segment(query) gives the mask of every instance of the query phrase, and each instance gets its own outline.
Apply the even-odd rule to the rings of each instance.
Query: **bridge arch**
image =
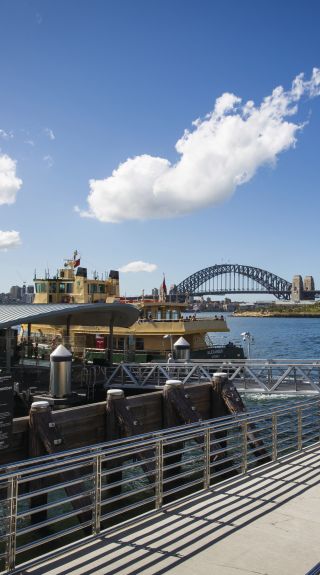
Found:
[[[286,280],[272,273],[257,267],[237,264],[220,264],[208,267],[194,273],[177,285],[177,291],[180,293],[187,293],[191,295],[203,295],[229,293],[266,293],[274,295],[277,299],[290,300],[292,284]],[[245,277],[262,287],[258,290],[251,290],[239,287],[239,276]],[[226,281],[224,288],[221,283],[221,289],[215,289],[210,282],[219,276],[225,275],[229,280],[229,288]]]

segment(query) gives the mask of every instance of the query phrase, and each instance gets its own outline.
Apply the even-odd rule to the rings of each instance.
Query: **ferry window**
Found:
[[[172,314],[172,318],[173,320],[177,320],[179,319],[179,315],[177,310],[173,310]]]
[[[138,338],[137,336],[136,341],[136,350],[144,350],[144,339],[142,338]]]
[[[171,313],[170,310],[166,310],[166,320],[170,320]]]
[[[88,293],[92,294],[97,293],[97,284],[88,284]]]
[[[73,291],[73,284],[71,283],[66,283],[66,293],[72,293]]]
[[[65,293],[65,283],[59,283],[59,293]]]
[[[98,293],[105,293],[105,285],[103,284],[98,284]]]
[[[161,310],[160,308],[157,312],[157,320],[161,320]]]
[[[56,283],[54,283],[50,282],[49,285],[49,292],[54,293],[56,293]]]
[[[123,350],[124,348],[124,339],[123,337],[119,337],[118,340],[118,348],[119,350]]]
[[[46,284],[43,282],[39,283],[35,283],[36,293],[45,293],[46,291]]]

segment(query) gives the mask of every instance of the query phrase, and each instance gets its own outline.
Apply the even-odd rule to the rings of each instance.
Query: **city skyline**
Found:
[[[295,274],[314,276],[316,287],[320,289],[320,277],[312,250],[317,241],[318,185],[318,160],[320,145],[320,41],[317,29],[320,7],[317,1],[309,0],[308,7],[296,0],[287,7],[274,1],[259,6],[251,0],[233,1],[226,6],[206,0],[148,2],[71,0],[67,4],[36,0],[28,2],[2,0],[0,14],[4,26],[0,44],[3,55],[3,89],[0,94],[0,292],[7,292],[10,286],[32,283],[35,268],[40,275],[47,269],[53,274],[77,248],[88,273],[119,269],[121,292],[130,296],[159,287],[164,273],[168,284],[179,283],[200,269],[224,262],[257,266],[291,281]]]

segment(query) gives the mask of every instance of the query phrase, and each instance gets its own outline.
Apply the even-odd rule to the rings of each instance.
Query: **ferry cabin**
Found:
[[[191,357],[208,357],[207,332],[229,332],[224,317],[196,318],[192,316],[186,317],[184,313],[188,306],[188,302],[173,301],[163,293],[151,299],[145,298],[120,298],[119,272],[111,270],[107,278],[100,280],[96,273],[92,279],[87,278],[87,269],[76,265],[76,261],[70,260],[57,272],[56,276],[41,278],[35,277],[35,304],[46,303],[82,303],[111,302],[115,301],[135,304],[140,310],[140,320],[129,328],[115,328],[113,332],[113,340],[110,341],[109,329],[105,326],[71,326],[68,334],[65,327],[58,328],[48,325],[32,326],[32,332],[42,342],[53,340],[57,343],[62,340],[70,345],[75,355],[95,360],[103,357],[103,350],[114,349],[114,361],[131,360],[146,361],[164,359],[173,349],[175,342],[182,336],[190,345]]]
[[[65,267],[59,270],[56,275],[51,278],[47,277],[42,279],[35,277],[35,296],[34,303],[38,304],[51,303],[83,303],[110,302],[119,297],[119,272],[114,270],[110,270],[108,278],[101,279],[95,274],[93,279],[87,278],[87,269],[79,266],[75,269],[69,262]]]

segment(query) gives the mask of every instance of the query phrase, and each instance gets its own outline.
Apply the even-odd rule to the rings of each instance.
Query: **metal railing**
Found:
[[[2,518],[0,525],[0,549],[1,573],[9,573],[18,567],[29,565],[45,553],[54,553],[68,543],[88,537],[93,537],[114,524],[146,512],[160,509],[174,498],[180,498],[192,492],[214,488],[214,484],[228,477],[244,474],[257,465],[273,461],[311,445],[318,444],[320,440],[320,399],[313,399],[290,406],[264,410],[257,410],[250,413],[205,421],[65,452],[12,464],[3,469],[0,478],[0,507]]]
[[[211,380],[214,373],[219,371],[226,372],[230,381],[234,383],[240,393],[253,393],[274,394],[278,393],[293,394],[320,394],[320,360],[254,360],[212,360],[208,361],[194,360],[189,363],[180,362],[174,363],[122,363],[109,366],[74,364],[72,368],[72,379],[74,383],[87,390],[88,398],[93,397],[95,388],[98,383],[107,387],[118,386],[142,387],[143,388],[163,386],[168,379],[172,378],[181,380],[185,385],[200,383]],[[30,376],[32,375],[32,385],[48,385],[46,367],[39,365],[33,366],[35,371],[32,371],[32,366],[15,365],[12,371],[17,381],[24,382],[31,384]],[[4,368],[1,373],[7,373]]]
[[[153,386],[162,386],[170,378],[179,379],[185,384],[198,383],[211,380],[213,373],[221,371],[226,372],[230,381],[232,381],[240,392],[248,392],[272,394],[277,393],[298,393],[305,394],[309,393],[320,394],[320,360],[267,360],[263,359],[221,360],[200,361],[194,360],[190,362],[164,363],[122,363],[106,370],[106,386],[115,385],[133,385],[142,387]]]

